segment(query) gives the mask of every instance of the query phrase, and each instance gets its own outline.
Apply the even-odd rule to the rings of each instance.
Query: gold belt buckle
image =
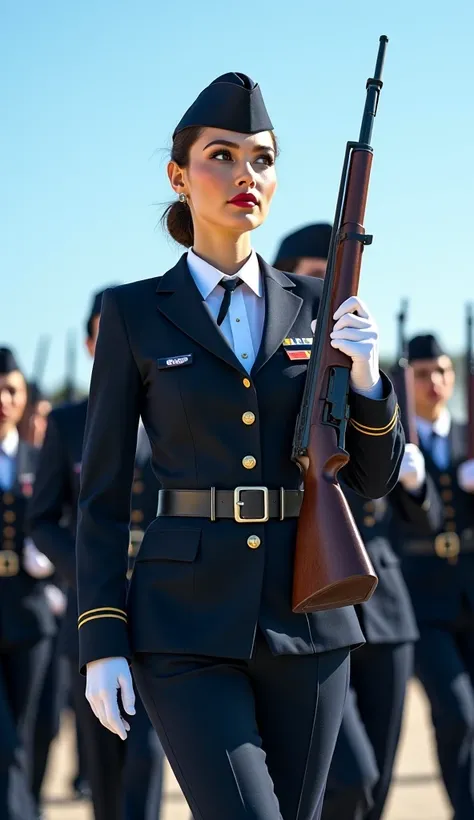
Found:
[[[12,550],[0,550],[0,577],[14,577],[19,573],[20,567],[18,554]]]
[[[267,487],[261,486],[240,486],[235,488],[234,493],[234,520],[239,523],[243,523],[247,524],[252,523],[266,523],[269,519],[269,492]],[[247,518],[241,516],[241,508],[245,505],[241,500],[241,493],[244,491],[261,492],[263,495],[263,505],[264,507],[263,516],[258,518]]]
[[[436,536],[434,543],[436,555],[441,558],[448,559],[453,559],[459,556],[461,544],[459,536],[456,532],[444,532]]]

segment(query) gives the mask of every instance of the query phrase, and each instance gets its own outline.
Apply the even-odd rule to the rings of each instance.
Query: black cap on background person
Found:
[[[324,279],[329,249],[332,227],[329,223],[317,223],[305,226],[287,235],[282,241],[277,252],[274,265],[277,269],[302,275],[307,275]]]

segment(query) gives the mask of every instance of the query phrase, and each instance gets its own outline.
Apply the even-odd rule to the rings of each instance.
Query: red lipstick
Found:
[[[258,205],[258,201],[254,194],[250,193],[240,193],[230,200],[229,201],[230,204],[233,204],[239,207],[250,209]]]

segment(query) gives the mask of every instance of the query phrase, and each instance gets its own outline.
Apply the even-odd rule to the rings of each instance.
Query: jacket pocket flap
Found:
[[[187,562],[191,562],[195,560],[201,536],[201,529],[177,528],[173,530],[161,530],[157,528],[150,528],[145,534],[136,561],[140,562],[158,560]]]

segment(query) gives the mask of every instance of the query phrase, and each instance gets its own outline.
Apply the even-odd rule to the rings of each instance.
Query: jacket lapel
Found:
[[[288,335],[299,313],[303,300],[288,289],[295,287],[294,283],[284,274],[269,266],[262,258],[258,256],[260,267],[264,278],[265,296],[265,318],[262,341],[252,371],[252,375],[261,369],[277,350],[283,341]]]
[[[157,287],[158,301],[158,310],[183,332],[209,351],[247,376],[247,372],[235,355],[224,336],[208,312],[201,295],[189,271],[184,253],[177,265],[162,276]],[[271,358],[291,329],[300,310],[303,300],[289,291],[295,286],[287,276],[266,264],[262,258],[258,256],[261,271],[263,276],[265,292],[265,319],[262,340],[251,374],[256,373]]]
[[[225,361],[230,365],[246,375],[246,371],[233,352],[226,339],[208,312],[201,295],[188,269],[185,253],[175,267],[171,269],[161,277],[157,289],[159,299],[158,304],[158,310],[183,332],[212,353]]]

